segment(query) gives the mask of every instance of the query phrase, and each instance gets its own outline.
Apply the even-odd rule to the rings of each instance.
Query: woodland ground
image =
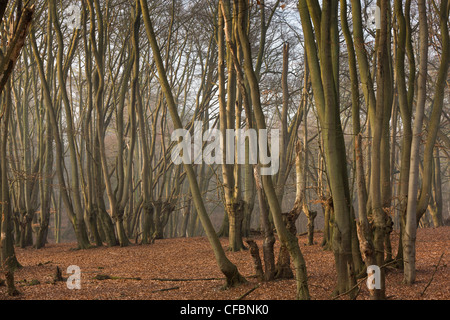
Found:
[[[215,261],[208,239],[201,237],[156,240],[155,244],[145,245],[131,245],[127,247],[101,247],[84,250],[73,250],[75,244],[48,244],[44,249],[16,248],[16,255],[23,268],[15,273],[16,286],[21,293],[18,297],[7,297],[5,287],[0,287],[0,299],[31,299],[42,300],[65,299],[89,300],[98,299],[104,300],[115,299],[152,299],[163,300],[176,299],[209,300],[224,299],[236,299],[259,284],[253,276],[254,272],[252,260],[248,250],[240,252],[227,252],[229,259],[238,266],[240,273],[247,277],[248,283],[228,290],[221,290],[224,281]],[[403,299],[450,300],[450,278],[448,266],[450,258],[450,227],[419,229],[417,235],[417,281],[413,286],[402,285],[402,271],[387,267],[386,290],[388,298],[394,300]],[[334,257],[331,251],[323,251],[321,245],[322,233],[315,233],[316,245],[306,246],[306,236],[299,236],[299,242],[307,264],[308,284],[312,299],[330,299],[335,283]],[[259,287],[246,296],[245,299],[294,299],[296,287],[294,280],[282,280],[262,283]],[[81,269],[81,290],[69,290],[64,282],[52,283],[56,267],[61,267],[63,277],[67,277],[66,270],[69,265],[78,265]],[[357,299],[369,299],[365,280],[362,279]],[[220,278],[216,280],[166,281],[155,280],[155,278],[197,279],[202,278]],[[398,232],[393,231],[392,242],[395,256],[397,248]],[[113,278],[106,280],[95,280],[94,276],[105,273]],[[259,248],[262,244],[262,239],[256,238]],[[222,239],[222,243],[225,249],[228,240]],[[279,246],[278,240],[275,249],[278,254]],[[164,292],[160,289],[171,289]]]

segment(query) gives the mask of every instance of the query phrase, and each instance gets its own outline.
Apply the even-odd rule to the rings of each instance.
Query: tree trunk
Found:
[[[3,92],[6,85],[7,87],[6,94],[4,97],[4,106],[0,124],[1,129],[0,138],[0,168],[1,208],[0,245],[1,249],[0,256],[2,270],[5,272],[9,295],[17,295],[17,290],[15,289],[14,276],[14,270],[20,265],[17,260],[15,255],[13,243],[11,217],[11,203],[8,176],[7,151],[7,144],[9,123],[11,104],[11,84],[9,79],[24,44],[31,23],[34,10],[34,6],[21,8],[21,2],[17,7],[20,19],[14,27],[12,37],[8,42],[9,45],[4,56],[0,64],[0,96]],[[0,19],[3,18],[4,8],[0,5]]]
[[[264,266],[264,281],[272,281],[275,277],[276,269],[274,253],[274,249],[275,239],[272,226],[269,220],[269,210],[266,199],[265,197],[261,179],[259,175],[258,169],[256,166],[253,171],[254,173],[255,185],[256,187],[260,212],[260,221],[262,230],[264,237],[263,244]]]
[[[418,0],[419,16],[419,48],[420,54],[417,103],[416,108],[414,125],[412,138],[408,193],[406,220],[403,232],[403,250],[404,272],[404,282],[409,285],[414,283],[416,278],[415,259],[415,246],[417,223],[417,198],[419,174],[419,167],[420,157],[419,152],[424,111],[426,99],[426,81],[428,57],[428,26],[426,10],[426,2],[423,0]]]
[[[231,67],[233,64],[233,55],[236,50],[236,44],[231,32],[236,23],[236,17],[231,16],[230,8],[228,1],[220,2],[218,28],[218,69],[219,91],[219,120],[221,136],[222,164],[223,192],[225,200],[225,211],[228,216],[228,225],[229,229],[228,234],[230,251],[238,251],[244,248],[241,231],[242,227],[243,213],[242,201],[240,198],[240,185],[239,172],[236,161],[232,164],[228,164],[227,158],[227,147],[230,143],[227,139],[227,130],[236,128],[235,119],[241,116],[235,114],[235,104],[239,103],[236,99],[236,75],[235,68]],[[225,99],[225,59],[228,66],[228,81],[226,91],[227,102]],[[224,36],[226,36],[227,49],[225,54],[225,45]]]
[[[434,197],[434,210],[429,210],[432,216],[434,228],[435,227],[443,226],[443,202],[442,191],[441,170],[440,159],[439,148],[436,147],[434,151],[434,181],[433,185]]]
[[[284,224],[282,217],[281,207],[278,201],[271,176],[264,175],[262,178],[262,183],[272,214],[274,224],[281,242],[287,246],[295,267],[297,287],[297,299],[310,299],[307,283],[306,266],[305,262],[298,243],[298,239],[293,235],[289,231]],[[259,84],[252,65],[252,58],[250,46],[244,23],[245,15],[247,12],[246,0],[237,0],[238,6],[238,33],[244,57],[244,68],[248,81],[250,89],[250,94],[257,126],[258,130],[262,130],[266,129],[265,118],[261,107]]]
[[[79,241],[79,246],[86,249],[89,245],[89,241],[83,215],[83,211],[81,203],[79,175],[75,139],[75,135],[72,112],[66,86],[67,71],[66,73],[63,66],[64,52],[64,45],[63,38],[57,17],[56,4],[52,2],[49,2],[49,9],[53,25],[56,32],[58,46],[57,57],[57,77],[59,84],[60,94],[64,106],[65,114],[64,113],[67,127],[67,134],[66,138],[68,142],[70,163],[70,175],[69,177],[71,181],[70,190],[72,190],[72,204],[76,220],[75,232]],[[77,34],[75,32],[75,38],[77,38]],[[68,61],[71,59],[69,54]]]
[[[386,57],[388,55],[387,42],[387,37],[388,29],[387,24],[388,4],[385,0],[381,2],[380,12],[381,17],[377,55],[377,87],[375,111],[375,118],[372,123],[373,132],[372,143],[371,169],[370,188],[371,210],[373,221],[373,231],[376,266],[380,267],[384,265],[385,257],[384,245],[386,232],[386,214],[383,208],[383,183],[382,179],[383,163],[382,155],[383,144],[383,129],[385,113],[385,105],[389,92],[386,87],[389,76],[389,68]],[[381,289],[377,292],[379,299],[385,299],[385,292],[384,269],[380,270]]]
[[[411,123],[412,119],[411,115],[412,111],[412,99],[414,88],[414,80],[415,70],[414,57],[412,49],[411,30],[409,15],[411,0],[405,2],[405,16],[403,13],[401,1],[396,0],[394,4],[394,8],[398,25],[396,55],[395,67],[399,108],[403,126],[403,134],[400,159],[400,174],[398,190],[400,223],[400,236],[398,249],[396,259],[400,261],[403,259],[403,254],[402,241],[406,220],[406,214],[408,190],[410,163],[411,152],[412,130]],[[407,51],[410,68],[410,79],[409,81],[410,87],[407,91],[404,61]]]
[[[424,151],[423,164],[423,176],[420,192],[420,196],[417,205],[417,211],[416,222],[418,223],[421,217],[426,211],[432,191],[433,152],[435,145],[444,103],[445,89],[448,77],[449,63],[450,59],[449,28],[448,30],[449,10],[448,1],[442,0],[440,4],[439,14],[440,34],[442,38],[441,42],[442,46],[441,60],[435,85],[435,90],[430,118],[427,127],[427,137]],[[424,79],[423,90],[426,91],[426,79]],[[423,19],[427,19],[425,11]],[[418,100],[420,96],[420,91],[418,91]],[[422,114],[421,119],[421,124],[424,116]],[[424,27],[427,26],[425,20]],[[419,79],[419,89],[421,87]],[[426,4],[424,4],[425,8],[426,11]],[[426,100],[426,97],[422,99]],[[419,20],[420,23],[420,15]]]

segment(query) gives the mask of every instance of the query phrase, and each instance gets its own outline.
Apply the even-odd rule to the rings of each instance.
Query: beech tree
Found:
[[[10,32],[7,36],[8,42],[8,46],[4,41],[1,53],[1,57],[0,68],[1,72],[0,79],[0,93],[3,99],[1,118],[1,141],[0,145],[1,159],[1,202],[2,206],[1,221],[1,236],[0,240],[1,250],[1,266],[5,273],[6,281],[9,295],[16,295],[18,292],[15,287],[14,276],[14,271],[19,265],[15,255],[13,244],[11,225],[11,197],[9,188],[7,158],[7,143],[9,127],[9,121],[11,116],[11,82],[10,78],[25,42],[32,20],[34,9],[34,5],[22,7],[22,2],[18,1],[12,12],[16,11],[16,20],[14,20],[13,15],[4,23],[10,27]],[[0,17],[2,20],[8,5],[8,1],[2,1],[0,4]]]
[[[216,259],[221,270],[227,278],[227,286],[234,286],[246,281],[238,271],[236,266],[228,260],[206,212],[196,178],[191,164],[184,162],[184,168],[187,174],[193,199],[195,205],[204,229],[213,248]],[[150,19],[148,7],[146,1],[140,1],[147,35],[154,55],[155,62],[158,72],[161,85],[175,129],[179,129],[183,128],[172,93],[170,86],[167,80],[166,72],[162,61],[159,47],[157,43],[152,24]]]

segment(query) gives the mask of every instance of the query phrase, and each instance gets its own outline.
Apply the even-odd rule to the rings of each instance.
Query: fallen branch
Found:
[[[170,281],[174,282],[189,281],[204,281],[219,280],[223,280],[227,278],[190,278],[192,279],[186,278],[153,278],[149,280],[160,281]]]
[[[225,276],[221,278],[152,278],[149,280],[158,281],[170,281],[174,282],[191,281],[203,281],[222,280],[226,280]],[[250,276],[245,276],[245,278],[255,278],[258,276],[254,275],[248,275]]]
[[[153,290],[152,293],[167,291],[172,290],[179,289],[178,285],[177,287],[163,288],[164,289]]]
[[[432,275],[431,278],[425,287],[420,295],[423,296],[425,292],[430,285],[434,278],[435,274],[436,273],[440,263],[444,255],[444,252],[443,252],[440,257],[438,262]]]
[[[260,285],[261,284],[257,284],[257,285],[245,293],[239,297],[234,300],[242,300],[244,298],[259,287]]]
[[[107,280],[112,278],[108,275],[102,274],[98,274],[92,279],[97,280]]]
[[[143,280],[139,277],[120,277],[110,276],[106,274],[98,274],[92,279],[97,280],[110,280],[108,279],[117,280],[122,280],[120,279],[129,280]]]

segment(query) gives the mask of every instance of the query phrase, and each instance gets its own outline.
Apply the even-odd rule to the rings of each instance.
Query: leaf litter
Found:
[[[248,300],[295,300],[296,288],[295,279],[260,282],[254,277],[254,268],[252,259],[248,250],[237,252],[225,251],[228,257],[238,268],[240,273],[246,277],[248,283],[223,291],[224,277],[217,265],[208,240],[202,237],[155,240],[155,244],[143,245],[132,244],[127,247],[100,247],[84,250],[73,250],[75,243],[55,244],[47,244],[44,249],[24,248],[16,248],[16,256],[23,267],[15,272],[16,287],[21,294],[15,297],[8,297],[5,285],[0,288],[0,299],[29,300],[218,300],[224,299],[233,300],[243,296]],[[401,270],[386,267],[386,296],[392,300],[450,300],[450,278],[447,268],[450,256],[450,227],[417,229],[416,258],[417,275],[416,282],[409,286],[402,284],[403,274]],[[336,284],[333,253],[329,251],[324,251],[321,246],[322,234],[317,232],[314,238],[316,245],[306,246],[307,236],[298,236],[299,243],[307,265],[308,283],[311,298],[317,300],[332,299],[332,293]],[[53,282],[56,268],[60,268],[64,279],[68,278],[67,268],[72,265],[79,266],[81,271],[81,289],[68,289],[65,281]],[[370,298],[364,281],[361,281],[360,289],[357,299],[362,300]],[[398,245],[398,232],[393,231],[392,238],[393,257],[395,257]],[[262,237],[254,237],[262,254]],[[226,251],[228,244],[227,238],[222,238],[221,243]],[[279,250],[278,240],[275,246],[275,258]],[[348,295],[340,298],[347,299]]]

